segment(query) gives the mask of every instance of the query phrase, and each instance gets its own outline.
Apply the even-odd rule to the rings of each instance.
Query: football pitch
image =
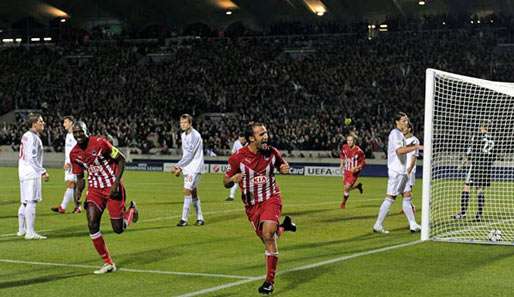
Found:
[[[256,289],[264,280],[264,248],[247,221],[241,201],[225,202],[228,191],[222,187],[222,175],[203,175],[199,189],[206,226],[194,226],[194,212],[190,218],[190,226],[180,228],[175,226],[182,210],[182,179],[173,177],[169,173],[125,172],[128,199],[137,201],[141,218],[120,236],[112,232],[107,212],[103,216],[102,231],[111,254],[118,267],[118,272],[102,275],[92,274],[102,263],[89,238],[85,214],[54,214],[49,208],[60,203],[64,191],[63,170],[50,169],[51,180],[43,185],[43,201],[37,207],[36,230],[48,236],[47,240],[29,241],[16,237],[19,192],[17,168],[0,168],[0,296],[161,296],[259,296]],[[339,177],[278,176],[283,196],[283,214],[292,216],[298,227],[297,233],[286,233],[279,241],[279,263],[274,296],[511,296],[514,288],[514,247],[433,242],[419,242],[419,234],[410,234],[404,215],[400,214],[401,202],[395,202],[384,226],[392,232],[386,235],[372,233],[371,229],[384,196],[386,178],[360,178],[364,185],[364,194],[353,192],[345,210],[340,210],[341,185]],[[414,202],[420,210],[421,200],[421,181],[417,181]]]

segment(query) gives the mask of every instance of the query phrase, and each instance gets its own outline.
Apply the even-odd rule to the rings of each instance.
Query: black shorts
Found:
[[[489,166],[470,166],[466,175],[465,184],[467,185],[471,185],[477,187],[489,187],[491,184],[492,168]]]

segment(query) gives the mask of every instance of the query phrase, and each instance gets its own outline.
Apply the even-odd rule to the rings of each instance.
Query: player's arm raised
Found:
[[[413,145],[400,147],[396,149],[396,153],[399,155],[403,155],[414,151],[417,150],[423,150],[423,145],[417,144],[415,145]]]

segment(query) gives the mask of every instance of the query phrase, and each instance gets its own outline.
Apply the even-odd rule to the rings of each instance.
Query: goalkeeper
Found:
[[[472,137],[465,156],[464,163],[468,166],[463,191],[461,195],[461,209],[453,218],[457,220],[464,219],[468,209],[470,194],[470,187],[476,187],[478,204],[477,212],[475,218],[476,221],[481,221],[482,217],[485,200],[484,193],[485,188],[490,187],[492,171],[495,159],[495,143],[494,141],[488,132],[490,124],[490,121],[486,120],[481,122],[479,128],[479,132]]]

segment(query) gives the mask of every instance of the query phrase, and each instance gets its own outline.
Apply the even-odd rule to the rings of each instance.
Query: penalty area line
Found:
[[[191,276],[197,276],[219,278],[241,279],[244,280],[251,279],[254,277],[250,277],[238,275],[216,274],[205,273],[183,272],[172,271],[154,270],[139,269],[125,268],[117,268],[117,271],[135,273],[157,274],[166,275]],[[98,269],[98,266],[78,264],[53,263],[47,262],[28,261],[7,259],[6,259],[0,259],[0,263],[19,264],[35,265],[48,266],[60,267],[73,268],[94,269]]]
[[[421,240],[414,241],[405,243],[376,249],[344,256],[339,257],[324,261],[319,262],[285,270],[277,273],[277,275],[281,275],[293,272],[307,270],[327,265],[345,261],[356,258],[380,253],[385,252],[418,244],[422,242]],[[264,280],[266,276],[258,276],[254,277],[209,288],[177,296],[178,297],[191,297],[198,296],[218,291],[224,289],[241,285],[260,280]]]

